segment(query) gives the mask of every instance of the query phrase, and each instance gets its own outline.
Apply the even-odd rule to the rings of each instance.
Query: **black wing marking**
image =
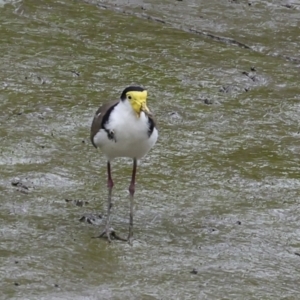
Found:
[[[149,125],[148,130],[148,137],[150,138],[154,130],[155,126],[156,126],[155,121],[152,117],[148,116],[148,127]]]

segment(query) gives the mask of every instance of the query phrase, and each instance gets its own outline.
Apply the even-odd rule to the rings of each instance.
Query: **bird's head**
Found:
[[[139,118],[142,111],[147,115],[151,115],[151,113],[147,106],[146,101],[147,103],[147,90],[139,86],[130,86],[126,88],[125,88],[121,95],[121,101],[128,101]]]

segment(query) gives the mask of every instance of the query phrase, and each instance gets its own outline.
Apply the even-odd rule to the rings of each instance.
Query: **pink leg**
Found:
[[[133,233],[133,215],[134,201],[135,185],[135,181],[137,166],[137,161],[135,158],[133,161],[133,168],[131,182],[129,187],[130,199],[130,209],[129,228],[129,232],[128,239],[129,243],[132,243]]]
[[[106,234],[107,237],[109,242],[111,242],[111,237],[113,237],[116,239],[126,241],[126,240],[118,236],[115,232],[110,226],[110,219],[112,204],[112,190],[114,185],[111,174],[111,166],[109,160],[107,163],[107,173],[108,177],[107,181],[108,193],[108,201],[107,214],[107,218],[105,228],[101,234],[97,237],[102,237]]]

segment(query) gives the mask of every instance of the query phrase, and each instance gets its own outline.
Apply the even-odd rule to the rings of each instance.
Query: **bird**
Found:
[[[158,138],[158,131],[156,121],[147,104],[148,91],[144,88],[140,86],[128,86],[122,92],[119,99],[111,102],[106,103],[99,107],[95,114],[92,122],[90,136],[91,142],[95,148],[99,148],[105,156],[107,160],[107,184],[108,192],[106,225],[104,229],[98,237],[106,237],[110,243],[113,238],[119,240],[127,241],[131,244],[133,240],[133,211],[137,166],[137,162],[147,154],[156,143]],[[129,190],[130,203],[129,222],[129,230],[127,240],[118,236],[110,224],[111,211],[112,205],[112,192],[114,184],[112,177],[111,164],[114,159],[119,157],[132,158],[133,166]]]

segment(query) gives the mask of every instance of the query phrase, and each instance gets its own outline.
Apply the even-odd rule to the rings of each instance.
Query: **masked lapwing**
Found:
[[[156,143],[158,136],[158,132],[155,121],[150,111],[147,106],[147,90],[139,86],[129,86],[123,90],[120,99],[103,105],[98,109],[94,117],[91,128],[91,141],[94,146],[102,151],[107,159],[107,176],[108,198],[108,203],[106,224],[104,230],[98,237],[102,237],[106,236],[110,243],[112,237],[122,240],[127,240],[132,244],[133,232],[133,218],[134,198],[136,177],[137,165],[137,161],[145,156]],[[120,157],[131,158],[133,162],[133,167],[130,185],[129,186],[130,202],[129,225],[129,233],[127,239],[120,238],[111,227],[110,219],[112,204],[112,191],[114,184],[111,173],[111,164],[113,159]]]

